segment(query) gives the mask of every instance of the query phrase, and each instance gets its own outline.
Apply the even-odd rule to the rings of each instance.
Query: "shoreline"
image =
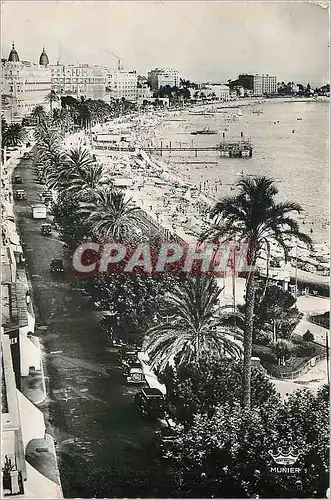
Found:
[[[159,111],[130,115],[118,120],[98,125],[91,130],[92,134],[118,133],[122,131],[131,132],[131,144],[136,147],[136,151],[131,153],[123,151],[101,151],[96,149],[92,151],[106,167],[115,175],[121,173],[109,165],[115,160],[125,165],[123,174],[136,180],[137,174],[136,168],[129,165],[134,157],[137,162],[137,152],[141,153],[144,145],[152,143],[157,138],[158,130],[174,117],[181,117],[179,121],[185,121],[187,113],[200,110],[207,111],[217,106],[221,109],[237,109],[243,106],[251,106],[255,105],[282,102],[287,103],[299,100],[294,98],[276,98],[274,99],[247,99],[243,101],[238,100],[230,102],[218,103],[207,103],[201,106],[196,105],[185,108]],[[178,171],[177,165],[183,162],[172,162],[172,158],[166,156],[162,158],[155,154],[144,152],[145,160],[147,156],[160,177],[169,182],[168,176],[172,176],[172,183],[178,182],[183,186],[198,191],[203,200],[213,204],[221,196],[219,186],[223,185],[221,181],[209,182],[194,182],[187,173]],[[317,236],[315,244],[324,243],[328,240],[326,236]],[[299,98],[300,102],[315,102],[316,98]],[[327,232],[327,225],[323,228],[323,223],[320,229]],[[148,178],[151,174],[147,171],[143,174]],[[209,162],[201,161],[205,166]],[[92,148],[95,143],[91,141]],[[192,162],[184,162],[188,164]]]

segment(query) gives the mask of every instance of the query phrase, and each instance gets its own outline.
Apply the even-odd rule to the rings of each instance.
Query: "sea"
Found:
[[[229,109],[222,109],[201,115],[185,111],[170,117],[155,129],[153,145],[158,145],[176,147],[207,145],[213,146],[220,142],[225,134],[225,140],[239,140],[242,135],[250,139],[253,147],[253,158],[221,158],[218,152],[198,152],[196,157],[195,151],[163,151],[162,159],[171,165],[177,173],[215,198],[235,193],[235,185],[242,175],[266,175],[274,178],[279,190],[279,201],[294,201],[300,203],[304,211],[300,221],[301,229],[310,235],[316,243],[329,243],[329,103],[324,101],[301,101],[291,102],[267,101],[252,105]],[[206,128],[217,131],[217,135],[192,135],[191,132]]]

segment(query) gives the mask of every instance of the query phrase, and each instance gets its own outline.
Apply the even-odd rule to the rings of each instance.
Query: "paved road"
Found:
[[[76,288],[77,284],[69,272],[60,278],[53,277],[49,270],[49,264],[52,258],[63,258],[61,244],[56,233],[49,237],[39,235],[41,221],[31,219],[30,205],[39,201],[38,194],[43,188],[37,184],[30,160],[23,160],[14,173],[22,176],[28,200],[16,202],[15,209],[33,290],[37,326],[36,333],[41,338],[45,352],[45,370],[48,377],[48,400],[41,406],[48,424],[48,431],[54,434],[57,441],[62,484],[65,497],[171,497],[165,464],[158,461],[154,446],[154,423],[146,421],[139,415],[133,403],[134,394],[138,389],[125,386],[115,355],[105,351],[106,342],[101,333],[96,312]]]

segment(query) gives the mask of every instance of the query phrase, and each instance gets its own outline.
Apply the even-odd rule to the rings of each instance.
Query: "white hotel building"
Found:
[[[1,80],[2,94],[1,98],[2,108],[2,115],[8,123],[19,122],[26,116],[30,114],[35,106],[39,105],[46,106],[45,98],[51,91],[51,74],[48,57],[44,49],[39,59],[39,64],[35,64],[27,61],[21,61],[13,43],[13,45],[7,61],[2,59],[1,70]]]
[[[117,99],[125,98],[126,100],[135,102],[138,96],[137,81],[138,76],[136,71],[127,71],[122,69],[110,70],[108,68],[106,78],[106,83],[107,97]]]
[[[177,86],[178,88],[180,80],[179,71],[168,68],[157,68],[148,72],[148,81],[150,85],[152,90],[156,90],[160,88],[168,85],[172,87]]]
[[[253,87],[253,94],[256,96],[261,96],[265,94],[277,94],[277,80],[276,76],[264,75],[260,75],[256,74],[255,76],[254,74]]]
[[[84,97],[87,98],[104,100],[106,92],[106,68],[99,66],[91,66],[87,64],[71,64],[67,65],[58,63],[55,65],[51,65],[50,68],[52,76],[52,88],[56,93],[64,95],[70,95],[76,98]]]

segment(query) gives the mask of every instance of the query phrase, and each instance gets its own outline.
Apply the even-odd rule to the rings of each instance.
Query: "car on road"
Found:
[[[32,218],[35,219],[46,219],[47,215],[47,207],[43,204],[37,204],[31,206],[32,214]]]
[[[26,198],[25,192],[24,189],[17,189],[15,192],[15,199],[18,200],[25,200]]]
[[[61,259],[53,259],[50,264],[50,270],[55,273],[60,272],[64,272],[64,270],[63,263]]]
[[[172,451],[174,444],[176,438],[178,434],[176,429],[174,425],[169,424],[160,428],[156,433],[156,445],[159,452],[162,458],[168,458],[168,453]]]
[[[128,383],[139,384],[145,383],[145,377],[144,375],[142,363],[138,361],[128,366],[130,367],[124,367],[123,373],[126,379],[127,384]]]
[[[19,175],[15,175],[14,180],[15,183],[18,184],[22,184],[23,182],[22,177]]]
[[[151,417],[157,419],[163,417],[165,412],[165,401],[164,396],[160,390],[156,388],[149,388],[142,388],[140,392],[135,396],[135,404],[137,408],[142,414],[144,416]]]
[[[45,223],[41,225],[40,231],[42,235],[51,235],[52,233],[52,228],[51,224],[47,223]]]
[[[134,363],[139,362],[138,353],[139,352],[137,348],[133,346],[123,346],[123,347],[119,353],[119,358],[122,365],[122,366],[127,367],[131,366]]]
[[[31,153],[27,152],[26,151],[23,155],[23,158],[26,159],[31,159],[32,157]]]

